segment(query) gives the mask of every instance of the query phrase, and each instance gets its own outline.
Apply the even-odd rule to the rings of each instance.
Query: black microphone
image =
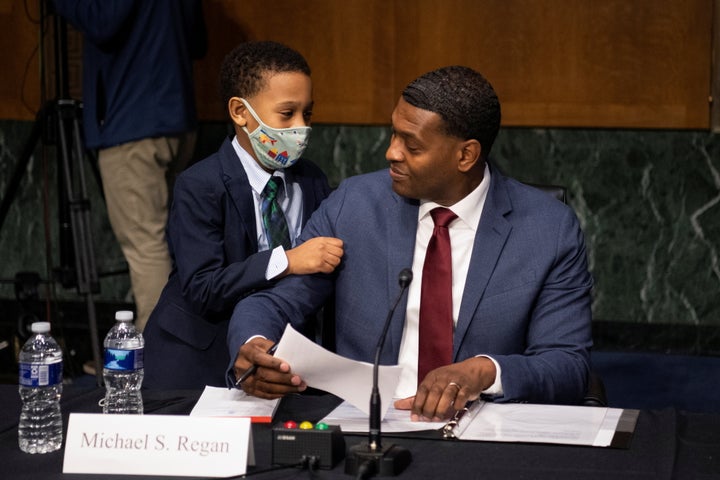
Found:
[[[373,383],[370,401],[369,434],[367,446],[362,444],[351,447],[350,452],[345,464],[345,473],[355,475],[359,472],[363,474],[361,478],[367,478],[375,474],[382,476],[395,476],[402,472],[411,461],[411,454],[407,449],[393,444],[383,448],[381,437],[381,401],[378,384],[378,375],[380,358],[392,317],[402,297],[412,280],[413,276],[411,269],[405,268],[400,272],[398,279],[401,289],[387,316],[383,330],[378,340],[373,367]]]

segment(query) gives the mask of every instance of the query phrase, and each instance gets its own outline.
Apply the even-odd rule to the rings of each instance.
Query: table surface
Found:
[[[555,445],[454,441],[420,438],[416,436],[384,438],[384,444],[395,443],[409,450],[413,460],[399,478],[425,479],[446,478],[478,478],[494,476],[505,479],[571,479],[720,479],[720,415],[700,414],[665,409],[642,411],[629,449],[620,449]],[[88,475],[62,474],[63,450],[43,455],[30,455],[20,451],[17,442],[17,424],[21,406],[16,385],[0,385],[0,477],[16,479],[88,479]],[[297,395],[283,399],[275,417],[276,423],[291,419],[319,420],[338,403],[337,398],[327,395]],[[143,391],[145,412],[156,414],[188,414],[200,395],[200,391],[149,391]],[[70,412],[101,413],[98,403],[105,393],[100,389],[82,389],[66,386],[61,399],[65,430]],[[255,424],[252,428],[257,466],[249,468],[249,473],[269,468],[271,464],[271,429],[269,425]],[[333,470],[305,471],[298,469],[277,470],[256,474],[260,479],[319,478],[350,478],[344,471],[344,462],[340,462]],[[345,435],[347,447],[367,441],[366,436]],[[102,475],[106,479],[143,478],[138,476]],[[168,477],[147,477],[157,479]]]

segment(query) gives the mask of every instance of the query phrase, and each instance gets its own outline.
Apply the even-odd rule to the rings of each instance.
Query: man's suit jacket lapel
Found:
[[[392,305],[400,291],[398,279],[400,272],[406,268],[411,269],[413,260],[417,226],[419,202],[401,197],[392,191],[392,199],[388,203],[390,210],[386,216],[388,237],[388,243],[386,263],[387,267],[386,277],[388,297],[388,305]],[[407,292],[401,300],[395,312],[390,328],[385,351],[392,352],[399,352],[403,332],[405,315],[407,304]]]
[[[237,234],[247,234],[255,252],[258,248],[254,201],[250,184],[245,171],[230,141],[227,138],[219,150],[221,169],[221,177],[225,185],[232,202],[237,210],[241,219],[245,231]]]
[[[493,171],[491,178],[491,184],[476,234],[462,301],[454,336],[454,345],[453,358],[457,356],[458,350],[483,296],[508,237],[512,229],[512,225],[507,220],[505,216],[513,209],[504,183],[504,179],[499,172]]]

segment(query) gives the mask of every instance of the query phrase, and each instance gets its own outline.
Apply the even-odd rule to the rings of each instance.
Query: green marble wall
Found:
[[[707,132],[631,131],[509,128],[502,130],[491,156],[506,173],[526,182],[558,184],[568,187],[569,202],[578,214],[585,231],[591,269],[596,281],[594,296],[594,319],[607,321],[720,326],[720,138]],[[363,127],[326,127],[315,133],[309,155],[321,163],[334,182],[346,176],[385,166],[383,153],[388,141],[388,129]]]
[[[591,269],[596,281],[594,296],[594,317],[601,320],[647,323],[673,323],[689,325],[720,325],[720,266],[717,261],[720,247],[720,142],[718,137],[702,132],[508,129],[504,132],[494,153],[507,172],[523,180],[567,185],[569,192],[569,201],[579,216],[585,231]]]
[[[673,131],[506,128],[501,133],[491,155],[505,172],[525,182],[563,184],[569,189],[569,201],[578,214],[585,231],[591,267],[596,283],[593,308],[595,321],[720,327],[720,137],[703,131]],[[57,265],[56,169],[53,147],[49,149],[46,163],[39,152],[31,159],[0,235],[0,299],[14,299],[12,279],[17,271],[34,270],[49,279],[43,211],[44,163],[47,167],[50,231],[52,265]],[[307,155],[323,167],[334,185],[349,176],[385,167],[384,153],[390,135],[387,127],[315,125]],[[100,272],[112,272],[124,269],[124,261],[110,230],[96,182],[89,173],[88,191],[91,201],[93,242]],[[3,197],[32,124],[28,122],[0,121],[0,193]],[[126,273],[103,275],[98,300],[125,301],[130,287]],[[204,123],[199,132],[198,157],[214,152],[226,132],[225,125]],[[76,291],[56,287],[59,298],[78,299]]]

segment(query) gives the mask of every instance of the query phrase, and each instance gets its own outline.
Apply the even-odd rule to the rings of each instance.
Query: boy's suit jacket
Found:
[[[226,345],[227,325],[233,308],[239,299],[252,292],[272,285],[264,277],[271,251],[258,252],[255,210],[251,189],[247,176],[230,140],[226,139],[217,153],[195,164],[177,178],[168,229],[168,240],[173,258],[173,268],[168,281],[145,329],[145,386],[152,388],[202,388],[206,385],[225,386],[224,372],[229,360]],[[302,160],[286,171],[286,178],[299,183],[303,192],[303,225],[330,191],[326,177],[318,167],[309,161]]]

